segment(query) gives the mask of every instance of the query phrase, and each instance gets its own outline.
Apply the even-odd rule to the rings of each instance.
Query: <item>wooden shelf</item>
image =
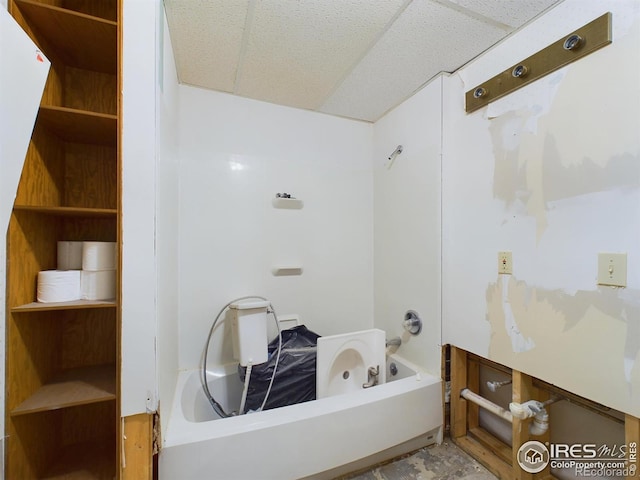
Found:
[[[106,401],[111,401],[116,399],[115,365],[102,365],[72,369],[65,371],[48,383],[44,385],[17,407],[11,411],[11,416],[16,416]]]
[[[63,107],[41,105],[38,115],[38,121],[54,134],[64,141],[87,144],[93,144],[106,145],[115,147],[117,142],[117,116],[107,114],[91,112]]]
[[[14,205],[14,211],[18,211],[38,213],[56,216],[96,217],[114,217],[118,214],[116,209],[89,208],[75,207],[49,206]]]
[[[80,300],[75,301],[48,303],[35,302],[11,308],[11,313],[24,313],[46,311],[68,310],[83,309],[106,308],[114,308],[118,305],[115,300],[100,301]]]
[[[39,34],[44,36],[50,46],[56,49],[56,54],[68,65],[78,68],[114,74],[117,70],[117,23],[115,22],[65,9],[28,0],[13,0],[20,10]]]
[[[48,480],[111,480],[116,477],[115,450],[115,440],[108,439],[102,442],[95,442],[72,445],[65,448],[61,451],[53,465],[47,471],[43,479]]]

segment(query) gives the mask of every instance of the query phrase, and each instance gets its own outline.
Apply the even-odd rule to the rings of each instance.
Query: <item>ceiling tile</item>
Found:
[[[236,92],[240,95],[286,105],[315,109],[321,104],[382,33],[387,25],[406,4],[406,0],[377,0],[373,9],[370,0],[264,0],[255,3],[250,32]]]
[[[439,72],[454,71],[560,0],[164,0],[165,8],[180,82],[275,103],[373,122],[407,98]]]
[[[394,24],[326,102],[320,107],[321,111],[338,115],[375,121],[388,110],[401,102],[441,71],[453,71],[504,37],[504,30],[439,4],[427,1],[414,1],[399,17]]]
[[[184,83],[229,92],[233,91],[249,0],[166,0],[164,1],[179,78]]]
[[[492,19],[496,21],[516,28],[521,26],[528,21],[557,2],[559,0],[442,0],[442,3],[452,3],[481,15]]]

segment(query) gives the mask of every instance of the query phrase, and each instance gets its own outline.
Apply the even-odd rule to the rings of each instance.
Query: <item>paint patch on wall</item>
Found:
[[[506,277],[501,275],[502,279],[498,282],[501,286],[501,299],[502,315],[504,318],[504,328],[511,341],[511,345],[513,352],[519,353],[531,350],[535,347],[535,343],[529,335],[525,337],[519,327],[514,314],[509,296],[509,286],[511,282],[503,277]]]
[[[597,378],[608,378],[606,397],[615,396],[628,405],[638,405],[636,398],[640,396],[638,379],[640,375],[640,290],[603,288],[592,291],[578,291],[574,296],[562,291],[533,287],[511,276],[500,276],[497,282],[487,287],[487,318],[491,327],[489,358],[570,389],[572,386],[589,398],[604,402],[602,385]],[[544,348],[522,348],[530,345],[544,345]]]
[[[493,106],[489,116],[494,158],[493,193],[495,198],[503,201],[509,215],[515,211],[535,218],[537,243],[548,228],[547,214],[550,202],[605,191],[638,189],[640,185],[640,151],[637,140],[637,133],[640,129],[640,116],[628,116],[629,102],[634,103],[640,108],[640,98],[637,87],[640,83],[640,69],[630,69],[627,73],[615,77],[615,90],[629,92],[630,96],[606,94],[606,85],[612,85],[612,73],[637,55],[637,39],[640,34],[640,23],[636,22],[629,34],[616,40],[616,48],[609,50],[598,59],[602,66],[594,70],[590,58],[577,62],[544,81],[526,88],[507,102]],[[594,96],[594,85],[601,85],[603,90]],[[598,95],[607,95],[606,101],[598,101]]]

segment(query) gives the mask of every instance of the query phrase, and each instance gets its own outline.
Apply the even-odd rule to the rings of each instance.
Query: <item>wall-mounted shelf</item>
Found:
[[[275,276],[298,276],[303,274],[303,268],[299,266],[276,266],[272,268],[272,274]]]
[[[282,209],[303,209],[304,203],[302,200],[294,198],[279,198],[277,197],[272,199],[272,204],[275,208]]]

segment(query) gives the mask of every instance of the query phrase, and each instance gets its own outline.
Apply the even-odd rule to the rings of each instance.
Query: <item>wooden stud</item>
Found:
[[[441,345],[441,370],[442,388],[443,420],[443,429],[445,433],[450,430],[450,426],[449,422],[450,418],[450,403],[446,401],[447,384],[450,388],[450,376],[449,367],[450,349],[449,345]]]
[[[460,392],[467,387],[467,355],[465,351],[451,345],[450,372],[451,370],[451,392],[450,396],[451,414],[451,437],[455,439],[466,436],[467,432],[467,401],[460,396]]]
[[[533,479],[533,475],[521,469],[518,463],[517,455],[519,447],[531,438],[528,430],[530,419],[524,420],[519,419],[514,416],[512,426],[512,458],[513,478],[516,480],[529,480]],[[512,372],[512,402],[522,403],[532,399],[533,390],[532,379],[527,375],[514,369]]]
[[[550,435],[552,422],[551,421],[551,410],[549,405],[546,408],[547,413],[549,416],[549,427],[546,432],[542,435],[533,437],[534,439],[544,444],[550,443]],[[550,397],[550,393],[546,390],[538,388],[534,386],[532,388],[533,394],[533,398],[541,402],[547,401]],[[551,469],[550,465],[548,465],[543,471],[536,475],[536,478],[545,478],[551,476]]]
[[[467,388],[468,388],[475,393],[480,393],[480,367],[478,362],[468,361],[467,366]],[[480,407],[472,402],[468,402],[467,409],[468,407],[467,425],[469,430],[479,427],[479,417]]]
[[[151,480],[153,476],[153,443],[152,439],[153,425],[153,415],[143,414],[139,414],[123,418],[122,436],[123,448],[123,458],[121,464],[120,480]]]

